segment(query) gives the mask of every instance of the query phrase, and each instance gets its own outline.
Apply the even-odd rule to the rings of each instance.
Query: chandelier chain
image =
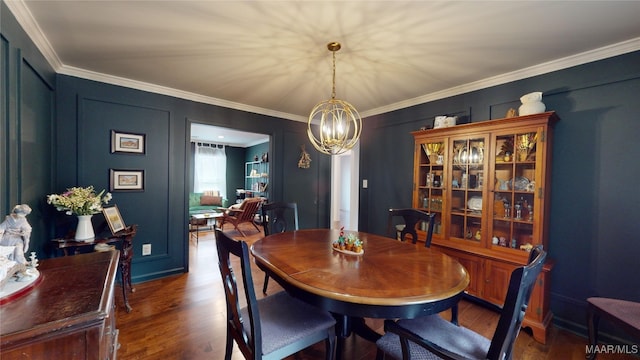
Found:
[[[338,50],[334,50],[332,51],[333,57],[333,69],[332,88],[332,93],[331,98],[334,99],[335,99],[336,95],[336,70],[336,51]]]

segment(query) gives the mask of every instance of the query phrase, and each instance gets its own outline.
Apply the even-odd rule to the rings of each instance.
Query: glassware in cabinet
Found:
[[[483,198],[483,190],[485,186],[485,151],[486,137],[477,137],[477,138],[452,139],[451,154],[451,185],[449,208],[450,218],[449,238],[462,239],[474,243],[481,243],[483,236],[482,232]]]
[[[424,211],[436,214],[434,229],[434,235],[439,236],[441,231],[444,181],[445,176],[444,171],[446,142],[443,140],[432,140],[419,144],[416,157],[419,170],[415,180],[418,189],[417,193],[417,197],[414,201],[414,207]],[[419,230],[426,230],[426,224],[419,224]]]
[[[496,136],[493,156],[495,161],[493,191],[493,208],[491,232],[491,246],[519,250],[530,250],[534,241],[535,186],[536,170],[536,144],[538,136],[536,131],[511,134],[503,134]]]

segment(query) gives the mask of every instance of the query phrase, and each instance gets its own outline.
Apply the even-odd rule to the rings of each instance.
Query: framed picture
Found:
[[[144,170],[130,170],[110,169],[110,191],[144,191]]]
[[[108,207],[103,207],[103,214],[113,235],[120,231],[125,229],[126,227],[118,208],[116,204]]]
[[[142,134],[128,133],[122,132],[115,130],[111,130],[111,153],[124,153],[145,154],[145,136],[147,135]]]

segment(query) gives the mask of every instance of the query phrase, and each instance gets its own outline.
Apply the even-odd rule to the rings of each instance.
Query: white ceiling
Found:
[[[264,134],[244,132],[242,131],[238,131],[228,128],[194,123],[191,126],[191,142],[201,142],[242,147],[249,147],[269,141],[269,136]]]
[[[337,53],[336,96],[354,105],[364,117],[633,51],[640,50],[640,1],[186,1],[66,1],[4,0],[16,17],[57,72],[223,106],[305,122],[312,106],[331,97],[331,54],[325,45],[332,40],[342,42],[342,49]],[[513,94],[514,101],[523,94]]]

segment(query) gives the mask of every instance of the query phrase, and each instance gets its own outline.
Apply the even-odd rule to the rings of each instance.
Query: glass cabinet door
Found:
[[[528,131],[512,134],[499,134],[492,139],[494,143],[492,155],[495,161],[495,172],[492,185],[493,189],[492,209],[491,248],[497,247],[506,249],[525,250],[534,244],[534,229],[537,207],[535,194],[537,173],[536,163],[538,131],[534,128]]]
[[[438,140],[429,140],[428,142],[420,144],[419,154],[419,170],[417,174],[416,184],[418,188],[417,195],[417,199],[413,199],[417,209],[436,214],[434,228],[433,237],[440,237],[442,233],[442,227],[443,221],[442,217],[444,178],[444,168],[446,161],[446,142],[443,138]],[[426,231],[427,223],[418,224],[419,230]]]
[[[450,170],[451,178],[449,183],[451,196],[448,204],[450,212],[449,238],[462,239],[470,243],[480,244],[483,238],[483,192],[485,188],[486,170],[485,146],[487,142],[487,137],[480,136],[474,138],[452,139],[450,155],[452,160],[450,164]]]

